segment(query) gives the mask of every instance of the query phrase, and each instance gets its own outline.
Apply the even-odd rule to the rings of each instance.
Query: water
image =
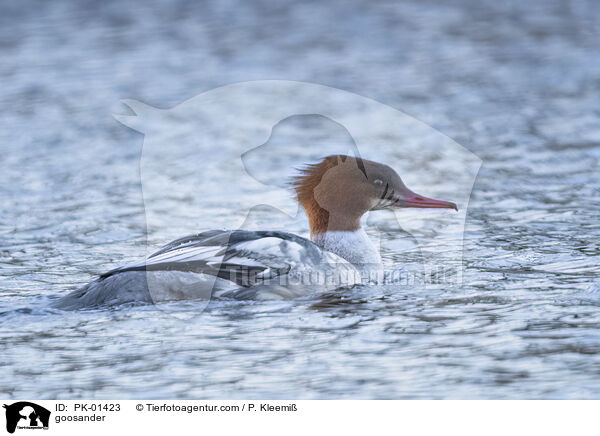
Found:
[[[11,398],[600,398],[600,245],[598,160],[600,156],[600,82],[599,11],[591,1],[494,2],[490,1],[378,3],[367,2],[315,4],[225,2],[197,5],[193,2],[152,2],[124,8],[117,3],[41,2],[36,5],[4,4],[0,16],[0,79],[0,211],[0,338],[0,392]],[[125,112],[118,100],[132,97],[165,109],[222,84],[268,78],[292,79],[329,85],[374,98],[420,119],[477,154],[483,161],[469,204],[465,237],[465,284],[460,288],[430,290],[389,285],[281,302],[213,302],[199,317],[173,316],[195,314],[194,303],[64,312],[47,309],[48,301],[89,281],[96,274],[139,257],[146,249],[146,220],[138,166],[144,137],[118,124],[110,114]],[[177,224],[188,219],[189,232],[215,224],[196,215],[176,217]],[[226,216],[216,195],[206,199],[207,216]],[[385,255],[399,263],[414,261],[417,255],[410,249]],[[408,236],[398,229],[388,228],[392,246],[400,247]],[[262,228],[280,227],[281,221],[261,216]],[[445,216],[430,216],[433,229],[444,223]],[[289,175],[287,161],[273,179]],[[148,234],[151,247],[167,241]],[[298,224],[292,231],[305,232],[305,224]]]

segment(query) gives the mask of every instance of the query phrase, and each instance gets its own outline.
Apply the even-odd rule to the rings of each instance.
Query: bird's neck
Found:
[[[359,211],[343,210],[327,211],[322,208],[315,201],[311,201],[303,204],[305,210],[308,218],[311,235],[322,234],[328,232],[352,232],[360,230],[360,221],[364,211]]]
[[[362,228],[360,223],[363,212],[351,213],[347,209],[340,213],[334,213],[326,211],[317,205],[314,200],[303,205],[308,217],[310,228],[311,240],[320,247],[341,257],[360,269],[364,270],[381,267],[381,259],[379,252]]]
[[[360,227],[355,230],[330,230],[320,233],[311,233],[311,240],[318,246],[339,256],[352,264],[362,270],[372,270],[381,268],[382,261],[378,250],[369,238],[364,230]]]

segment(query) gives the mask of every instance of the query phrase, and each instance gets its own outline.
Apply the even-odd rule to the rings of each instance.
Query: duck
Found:
[[[310,237],[306,238],[290,232],[271,230],[208,230],[174,240],[140,261],[109,270],[82,287],[56,300],[53,307],[68,310],[133,303],[158,303],[166,301],[224,298],[270,300],[294,298],[312,293],[361,284],[381,283],[383,276],[383,266],[380,253],[361,225],[361,219],[368,211],[414,208],[458,209],[456,203],[426,197],[409,190],[393,167],[359,157],[346,155],[330,155],[317,162],[303,166],[292,179],[291,185],[296,199],[305,212],[309,223]]]

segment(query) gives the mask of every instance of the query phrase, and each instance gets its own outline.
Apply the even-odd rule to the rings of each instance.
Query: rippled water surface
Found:
[[[3,5],[0,15],[0,213],[0,393],[17,398],[600,398],[600,180],[598,176],[600,153],[600,10],[591,1],[539,1],[528,2],[462,1],[280,3],[231,1],[200,5],[193,2],[153,1],[125,7],[116,2],[40,2],[36,7],[15,2]],[[50,300],[89,281],[94,275],[137,258],[167,240],[148,233],[139,173],[143,136],[119,124],[111,114],[127,112],[118,100],[132,97],[166,109],[200,93],[228,83],[259,79],[288,79],[323,84],[370,97],[414,116],[476,154],[483,162],[470,198],[464,240],[465,285],[432,290],[403,286],[356,287],[347,291],[278,302],[213,301],[201,315],[191,302],[70,312],[47,309]],[[173,224],[173,236],[225,225],[233,197],[217,189],[205,198],[205,213],[168,215],[171,203],[160,204]],[[382,220],[390,248],[383,254],[388,263],[407,265],[429,256],[411,245],[410,235]],[[297,151],[296,138],[307,132],[323,144],[335,134],[316,123],[282,125],[281,146]],[[450,216],[423,212],[424,236],[433,243]],[[265,162],[271,183],[286,178],[296,160]],[[440,177],[431,188],[414,177],[412,185],[453,198]],[[260,228],[282,228],[282,219],[258,214]],[[307,225],[299,218],[286,229],[305,234]],[[399,148],[379,150],[407,159]],[[220,151],[208,144],[206,160]]]

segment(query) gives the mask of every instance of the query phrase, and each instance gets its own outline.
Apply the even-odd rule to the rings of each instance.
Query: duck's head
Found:
[[[333,155],[325,158],[319,163],[306,166],[293,181],[298,200],[305,210],[309,219],[312,235],[328,231],[352,231],[360,229],[360,219],[365,212],[372,210],[407,208],[442,208],[458,210],[456,204],[448,201],[433,199],[415,193],[407,188],[395,170],[387,165],[346,155]]]

